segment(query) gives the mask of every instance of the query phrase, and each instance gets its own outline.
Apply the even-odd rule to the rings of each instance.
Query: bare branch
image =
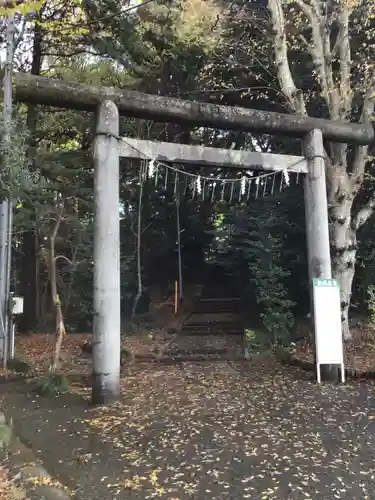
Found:
[[[51,242],[51,247],[53,244],[53,248],[54,246],[56,238],[60,225],[62,221],[64,209],[65,207],[63,202],[60,209],[60,210],[55,220],[56,223],[55,223],[51,236],[50,240]]]
[[[353,191],[358,192],[363,180],[366,164],[366,160],[369,150],[369,146],[357,146],[356,152],[353,165],[352,181]],[[375,208],[375,192],[370,198],[363,208],[359,211],[354,220],[355,228],[358,229],[364,225],[373,213]],[[370,88],[365,97],[362,109],[361,121],[365,123],[369,121],[371,116],[374,112],[375,96],[375,88]]]
[[[340,111],[341,119],[346,119],[351,110],[352,99],[351,78],[351,52],[349,36],[349,12],[348,8],[345,4],[345,2],[340,2],[341,8],[339,15],[339,32],[338,37],[340,41],[339,50],[340,78]]]
[[[362,183],[365,170],[366,162],[366,158],[368,154],[369,146],[357,146],[353,162],[352,175],[352,184],[354,192],[358,192],[359,188]],[[370,118],[374,111],[374,105],[375,101],[374,97],[375,89],[371,88],[367,93],[364,99],[361,116],[361,123],[369,123]]]
[[[69,264],[69,265],[73,266],[74,264],[70,259],[63,255],[58,255],[55,257],[55,261],[56,263],[58,259],[62,259],[67,261]]]
[[[282,91],[286,96],[292,109],[297,113],[304,115],[308,114],[307,113],[301,90],[296,87],[291,71],[288,58],[288,51],[286,34],[285,29],[285,19],[280,0],[269,0],[268,6],[271,16],[274,40],[273,39],[274,48],[274,52],[278,78]]]
[[[319,2],[313,1],[313,8],[302,0],[296,0],[296,3],[307,18],[310,24],[312,32],[312,42],[306,46],[311,55],[317,72],[323,95],[330,112],[331,118],[335,120],[338,119],[339,107],[339,101],[336,88],[334,84],[332,67],[331,63],[330,40],[330,31],[327,25],[327,20],[322,17],[320,10]]]
[[[331,99],[334,106],[338,107],[338,99],[339,99],[333,76],[333,59],[331,47],[331,31],[327,13],[327,2],[326,5],[326,12],[324,16],[319,17],[320,21],[321,30],[321,34],[323,41],[323,49],[325,65],[325,69],[327,82],[327,86],[330,92]],[[313,0],[313,5],[315,6],[315,10],[320,13],[320,0]]]
[[[48,51],[43,51],[43,56],[48,57],[64,58],[78,56],[76,55],[86,54],[95,56],[99,55],[93,51],[88,50],[81,48],[83,49],[77,49],[70,52],[63,53],[59,52],[54,52],[50,50]],[[61,69],[61,65],[58,61],[56,64],[57,69]],[[51,70],[52,64],[50,68],[49,66],[49,71]]]
[[[49,266],[49,275],[51,287],[51,292],[52,298],[56,311],[56,341],[50,370],[54,371],[57,367],[59,359],[59,355],[63,339],[65,335],[65,327],[62,312],[60,299],[58,294],[57,285],[56,259],[55,254],[55,242],[58,231],[63,218],[63,214],[65,206],[64,200],[62,201],[59,213],[50,238],[50,246],[49,255],[50,259]]]
[[[143,291],[142,269],[141,254],[141,247],[142,225],[142,215],[143,201],[144,179],[145,170],[147,162],[143,161],[139,170],[139,182],[140,186],[139,191],[138,205],[137,220],[137,245],[136,249],[137,261],[137,292],[132,307],[131,318],[134,319],[139,301],[142,295]]]
[[[15,41],[14,43],[15,45],[14,50],[16,51],[18,48],[19,44],[23,41],[27,24],[25,20],[23,19],[21,22],[21,26],[19,30],[18,31],[18,35],[19,36],[15,37]]]
[[[363,123],[369,123],[370,120],[374,112],[375,98],[375,87],[374,82],[372,82],[373,84],[365,95],[362,108],[361,121]],[[375,68],[373,71],[373,78],[375,78]]]
[[[357,230],[363,226],[368,220],[374,212],[375,208],[375,193],[373,193],[373,194],[361,210],[360,209],[353,221],[354,227]]]

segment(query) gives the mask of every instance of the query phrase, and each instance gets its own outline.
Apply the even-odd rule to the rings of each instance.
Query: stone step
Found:
[[[231,298],[235,297],[237,298],[237,294],[236,292],[232,290],[225,291],[215,290],[209,291],[205,290],[200,296],[200,300],[205,299],[212,300],[219,299],[217,300],[226,299],[233,299]]]
[[[231,326],[211,328],[207,328],[207,326],[202,326],[196,325],[198,326],[192,326],[188,328],[183,328],[181,331],[181,335],[190,336],[200,335],[204,336],[209,335],[239,335],[243,335],[244,331],[243,327],[237,326],[231,327]]]
[[[200,300],[200,302],[205,303],[231,303],[236,303],[241,301],[241,298],[239,297],[201,297]]]
[[[239,324],[241,323],[240,319],[239,314],[231,313],[224,313],[218,312],[220,313],[201,313],[193,314],[185,320],[184,326],[187,325],[199,324],[200,325],[224,324],[232,324],[234,323]]]
[[[217,336],[221,338],[228,335],[232,335],[237,337],[243,335],[244,329],[242,323],[242,319],[241,308],[242,304],[241,297],[238,296],[238,290],[232,282],[220,273],[213,273],[207,276],[206,284],[203,288],[201,296],[198,299],[194,307],[193,312],[185,321],[181,330],[181,335],[190,337],[195,336]]]
[[[177,348],[175,347],[171,349],[167,349],[164,354],[170,356],[174,357],[184,355],[206,355],[215,356],[225,354],[228,352],[228,348],[217,348],[208,346],[204,347],[189,346],[185,348]]]
[[[222,323],[216,322],[218,323],[209,323],[211,324],[203,323],[197,323],[187,324],[182,327],[181,332],[183,333],[187,331],[200,330],[205,330],[209,332],[212,331],[228,332],[232,330],[241,331],[244,329],[242,324],[238,322],[226,323]]]
[[[234,335],[225,335],[221,336],[206,334],[200,335],[195,332],[192,336],[188,336],[179,334],[175,339],[172,345],[165,351],[164,356],[180,361],[221,361],[225,360],[228,361],[244,359],[244,351],[243,347],[242,336]]]
[[[163,356],[159,358],[145,356],[137,358],[137,362],[149,362],[151,361],[164,364],[171,365],[179,363],[206,362],[240,361],[245,360],[245,356],[241,354],[236,354],[208,355],[198,355],[169,356]]]
[[[225,313],[229,314],[230,313],[240,313],[241,309],[240,304],[216,303],[207,302],[205,303],[199,303],[195,306],[192,314],[196,315],[201,314],[213,314],[217,313],[218,314]]]
[[[242,341],[236,336],[227,335],[220,337],[210,334],[204,335],[200,335],[198,332],[198,335],[187,336],[180,334],[175,338],[173,344],[169,346],[169,349],[193,350],[202,349],[209,350],[216,349],[220,349],[218,350],[226,349],[226,350],[239,347],[242,348]]]

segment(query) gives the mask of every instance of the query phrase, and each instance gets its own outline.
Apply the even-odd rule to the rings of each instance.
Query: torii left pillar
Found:
[[[98,109],[94,153],[94,293],[93,340],[92,338],[93,354],[92,404],[106,404],[118,398],[120,391],[120,335],[121,321],[120,298],[120,240],[119,221],[120,217],[119,186],[119,146],[118,142],[119,128],[119,115],[117,107],[112,101],[106,100],[101,103]]]

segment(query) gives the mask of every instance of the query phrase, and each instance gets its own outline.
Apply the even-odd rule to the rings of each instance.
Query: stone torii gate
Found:
[[[94,305],[92,402],[97,404],[106,403],[120,395],[120,300],[119,161],[120,157],[153,159],[162,161],[243,169],[286,170],[305,174],[304,187],[309,279],[310,287],[314,278],[331,278],[331,267],[323,140],[345,143],[369,144],[373,139],[374,133],[371,125],[336,122],[310,117],[284,114],[177,99],[112,88],[100,88],[20,73],[15,77],[15,96],[18,101],[81,110],[97,112],[96,137],[94,151],[95,172],[94,193],[95,229],[94,234]],[[124,142],[119,137],[119,114],[124,116],[144,118],[156,121],[181,123],[216,128],[285,135],[302,139],[304,156],[298,157],[167,143],[129,139]]]

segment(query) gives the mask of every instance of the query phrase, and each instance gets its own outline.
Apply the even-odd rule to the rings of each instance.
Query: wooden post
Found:
[[[178,282],[176,279],[175,284],[175,289],[174,310],[174,314],[177,315],[178,309]]]
[[[119,120],[118,109],[113,102],[108,100],[101,103],[98,110],[94,157],[94,212],[95,216],[94,233],[94,305],[93,344],[93,365],[92,404],[106,404],[119,396],[120,388],[120,255],[119,220],[120,209],[119,196],[119,152],[118,148]]]
[[[329,236],[328,209],[326,186],[325,165],[325,156],[322,132],[316,129],[308,134],[304,141],[304,152],[308,162],[308,172],[305,177],[304,190],[307,246],[310,300],[311,306],[311,313],[313,316],[313,278],[323,278],[328,279],[332,277]],[[322,379],[328,380],[338,380],[339,376],[339,367],[335,365],[323,365],[321,371]]]
[[[177,242],[178,264],[178,279],[179,291],[178,289],[179,295],[179,304],[181,304],[183,300],[183,288],[182,267],[182,263],[181,240],[181,235],[180,212],[180,195],[177,186],[175,199],[176,201],[176,208]]]

